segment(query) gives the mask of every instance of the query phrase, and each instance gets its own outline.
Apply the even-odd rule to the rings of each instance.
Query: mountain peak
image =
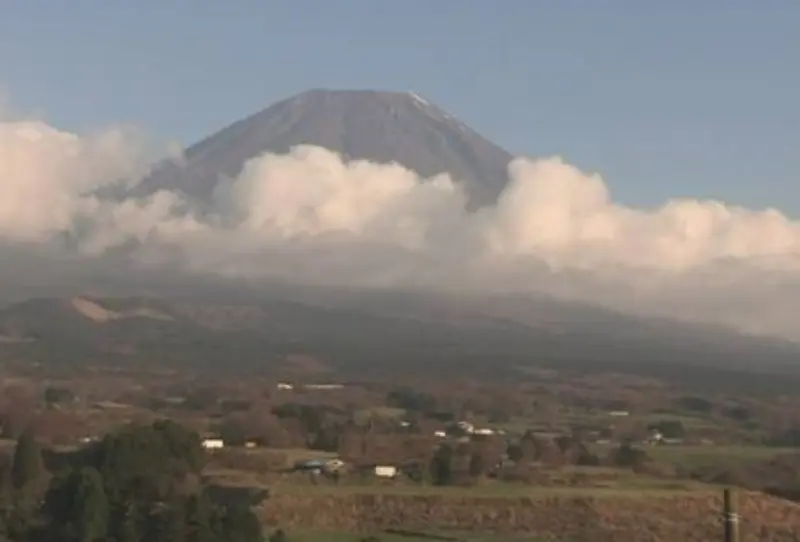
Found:
[[[414,92],[311,89],[280,101],[265,109],[234,123],[188,148],[184,166],[163,169],[142,184],[147,189],[177,189],[201,201],[208,199],[221,179],[237,177],[247,161],[264,153],[286,154],[297,145],[316,145],[338,153],[346,159],[368,160],[379,163],[398,163],[426,178],[445,172],[463,184],[473,207],[493,203],[507,182],[507,166],[512,157],[507,151],[492,143],[442,108]]]

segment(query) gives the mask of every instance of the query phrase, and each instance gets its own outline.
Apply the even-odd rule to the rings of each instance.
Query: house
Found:
[[[337,472],[344,467],[344,462],[337,458],[332,459],[311,459],[297,462],[294,466],[294,470],[299,471],[311,472],[313,474],[317,474]]]
[[[609,412],[608,415],[614,417],[625,417],[629,416],[629,412],[626,410],[615,410]]]
[[[277,385],[277,389],[286,391],[293,390],[294,386],[292,384],[281,382],[280,381]]]
[[[205,438],[201,443],[203,448],[208,450],[215,449],[220,449],[224,448],[224,440],[217,438]]]
[[[488,428],[479,428],[474,430],[472,433],[474,435],[480,435],[487,436],[494,435],[495,433],[494,429]]]
[[[438,437],[439,438],[444,438],[447,436],[445,431],[441,430],[438,430],[434,432],[434,436]]]
[[[374,473],[376,477],[387,478],[394,478],[398,473],[397,467],[389,465],[376,465],[374,468]]]

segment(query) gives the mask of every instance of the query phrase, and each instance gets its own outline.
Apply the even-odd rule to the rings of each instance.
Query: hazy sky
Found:
[[[320,1],[210,0],[69,1],[1,0],[0,5],[0,81],[17,110],[44,112],[50,125],[78,132],[121,121],[132,121],[152,133],[190,143],[281,98],[312,87],[412,89],[449,110],[515,154],[538,156],[557,153],[585,170],[601,172],[619,202],[656,205],[671,197],[715,197],[754,208],[773,205],[793,216],[800,216],[800,103],[800,3],[795,0],[726,0],[647,2],[633,0],[491,1],[372,0]]]

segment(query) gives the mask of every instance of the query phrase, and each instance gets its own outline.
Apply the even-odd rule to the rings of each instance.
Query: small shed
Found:
[[[375,476],[383,478],[393,478],[397,476],[398,472],[397,467],[389,465],[378,465],[374,467],[374,472]]]
[[[202,445],[204,449],[220,449],[224,448],[224,440],[217,438],[207,438],[202,441]]]

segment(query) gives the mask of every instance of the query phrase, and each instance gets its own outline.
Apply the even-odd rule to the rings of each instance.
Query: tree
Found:
[[[106,536],[109,527],[110,511],[109,503],[104,488],[103,480],[99,472],[90,466],[78,469],[74,469],[67,475],[55,480],[46,494],[43,510],[50,521],[50,529],[64,538],[78,542],[93,542]]]
[[[205,491],[198,494],[190,496],[187,502],[186,509],[186,542],[213,542],[215,538],[212,525],[214,512],[212,505]]]
[[[165,500],[175,493],[180,493],[180,488],[190,475],[198,475],[205,461],[205,454],[198,435],[171,421],[158,421],[150,426],[131,424],[117,432],[109,435],[88,450],[86,460],[89,466],[97,468],[102,474],[108,495],[115,503],[127,498],[145,502]]]
[[[22,490],[34,481],[39,480],[44,471],[43,461],[40,448],[32,433],[26,430],[18,438],[13,458],[11,473],[11,480],[13,488],[17,490]]]
[[[750,420],[751,416],[751,411],[747,408],[743,406],[740,405],[728,408],[723,410],[723,415],[729,418],[738,422],[746,422]]]
[[[173,501],[151,511],[149,518],[148,516],[147,533],[145,539],[149,542],[173,542],[185,540],[186,530],[186,523],[185,510],[182,502],[178,501]]]
[[[97,542],[104,540],[119,542],[218,542],[222,540],[234,542],[261,542],[260,525],[250,509],[217,509],[210,503],[199,475],[204,459],[198,435],[173,422],[161,421],[150,425],[131,424],[69,456],[70,469],[52,479],[42,507],[43,517],[49,520],[49,531],[33,539],[51,542]],[[24,529],[36,523],[16,522],[15,533],[26,533]],[[29,445],[21,444],[18,449],[23,450]]]
[[[520,461],[523,457],[523,450],[519,443],[512,443],[508,445],[506,453],[508,457],[508,459],[516,463]]]
[[[521,455],[520,459],[523,457],[528,460],[536,460],[540,454],[540,449],[541,447],[536,436],[532,432],[527,431],[520,440],[519,444]]]
[[[479,453],[473,453],[470,459],[469,468],[469,475],[476,478],[481,476],[484,472],[485,468],[485,462],[483,456]]]
[[[220,438],[224,441],[227,446],[244,446],[248,438],[246,430],[240,420],[234,418],[223,421],[220,425],[218,431]]]
[[[391,390],[387,395],[386,400],[387,406],[399,408],[409,411],[413,411],[425,413],[435,411],[437,404],[436,398],[424,392],[418,392],[407,387],[401,387]]]
[[[112,517],[110,527],[112,538],[115,542],[141,542],[144,523],[144,519],[136,503],[124,503],[117,506],[117,513]]]
[[[263,538],[262,533],[261,525],[258,519],[253,512],[248,506],[241,504],[231,504],[224,511],[222,519],[222,538],[228,542],[261,542]]]
[[[202,388],[188,395],[183,402],[183,406],[188,409],[198,411],[208,410],[218,405],[219,399],[215,390],[211,388]]]
[[[79,542],[93,542],[105,536],[108,527],[109,511],[109,506],[104,489],[102,477],[96,469],[88,467],[82,469],[78,472],[74,483],[75,489],[73,496],[74,518],[77,522],[76,529]]]
[[[432,479],[435,485],[447,485],[452,483],[453,479],[452,466],[453,452],[452,446],[445,444],[439,447],[432,460],[430,470]]]
[[[678,401],[679,405],[683,408],[690,411],[704,413],[709,413],[713,408],[713,403],[710,401],[702,397],[692,396],[683,396]]]
[[[8,497],[12,488],[12,479],[11,477],[13,461],[11,457],[7,455],[0,455],[0,502],[5,502],[7,497]]]
[[[338,449],[342,428],[340,425],[330,424],[326,424],[318,431],[309,444],[310,449],[330,452],[334,452]]]
[[[642,450],[635,448],[629,443],[623,443],[617,450],[613,452],[613,463],[620,467],[636,467],[642,465],[647,459],[647,454]]]
[[[74,401],[74,395],[69,389],[56,387],[47,387],[44,392],[44,399],[46,403],[51,405],[67,403]]]
[[[292,419],[298,421],[306,435],[314,435],[318,433],[323,426],[324,422],[326,408],[322,406],[293,403],[286,403],[273,408],[272,413],[280,420],[285,420]]]

